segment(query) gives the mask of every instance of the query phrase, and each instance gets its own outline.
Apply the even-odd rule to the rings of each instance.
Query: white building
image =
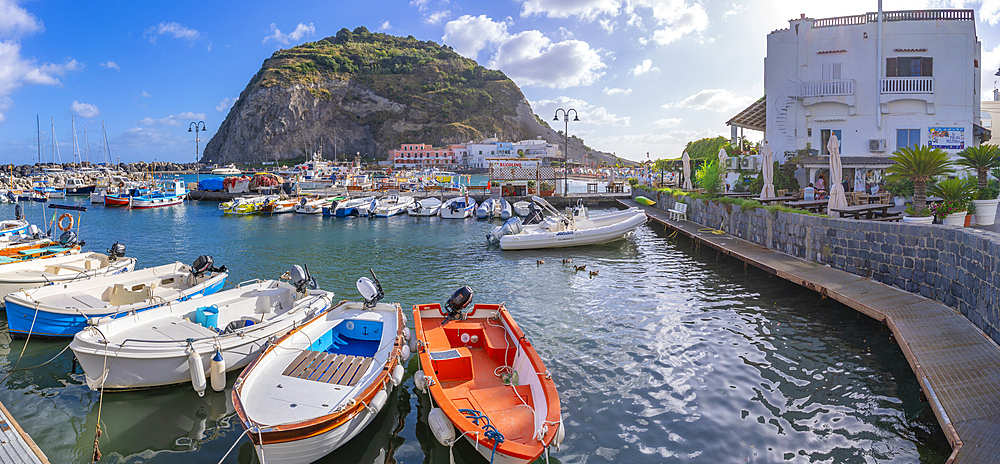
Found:
[[[922,10],[883,12],[880,25],[878,13],[823,19],[801,18],[790,21],[789,28],[775,31],[768,35],[765,63],[765,98],[729,121],[732,126],[763,130],[777,160],[784,160],[810,147],[818,157],[805,160],[808,182],[813,181],[819,169],[826,165],[827,143],[833,133],[838,137],[847,176],[866,174],[870,170],[880,178],[881,170],[891,165],[887,157],[898,148],[920,144],[944,149],[953,154],[990,137],[980,124],[981,45],[976,35],[973,10]]]

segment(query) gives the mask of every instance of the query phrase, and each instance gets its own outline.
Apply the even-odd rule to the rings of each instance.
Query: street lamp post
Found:
[[[199,121],[197,122],[191,122],[189,125],[189,132],[195,132],[196,150],[196,158],[195,162],[196,176],[197,181],[200,182],[200,170],[198,170],[197,165],[199,158],[200,152],[200,148],[199,144],[200,140],[200,131],[207,131],[206,125],[204,121]]]
[[[559,121],[559,112],[563,112],[563,119],[565,123],[564,136],[564,142],[565,146],[564,151],[564,197],[568,197],[568,124],[569,120],[568,116],[569,112],[574,112],[574,117],[573,121],[579,122],[577,110],[573,109],[565,110],[561,108],[557,108],[553,121]]]

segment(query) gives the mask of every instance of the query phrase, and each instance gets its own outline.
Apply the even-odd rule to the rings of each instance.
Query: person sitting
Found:
[[[812,201],[816,199],[815,194],[815,189],[812,183],[809,183],[807,187],[804,190],[804,200],[807,201]]]
[[[826,193],[825,186],[826,188],[824,176],[819,176],[815,183],[815,187],[817,199],[823,199]]]

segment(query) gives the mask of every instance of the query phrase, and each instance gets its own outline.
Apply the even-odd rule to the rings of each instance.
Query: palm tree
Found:
[[[906,147],[896,150],[889,158],[894,164],[887,169],[890,180],[897,179],[911,179],[914,184],[913,206],[916,211],[923,211],[926,207],[926,184],[932,177],[953,173],[947,153],[941,149],[921,145],[913,147]]]
[[[1000,147],[988,144],[978,146],[969,147],[957,154],[960,158],[956,162],[957,165],[963,166],[977,171],[978,188],[981,193],[987,188],[989,171],[994,168],[1000,168]]]

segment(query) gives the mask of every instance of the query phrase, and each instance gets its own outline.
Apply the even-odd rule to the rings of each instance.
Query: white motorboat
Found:
[[[332,307],[333,293],[307,288],[315,283],[301,267],[295,265],[290,273],[295,284],[273,280],[244,283],[236,288],[197,298],[93,324],[76,334],[70,345],[85,372],[85,380],[90,389],[125,389],[146,388],[192,382],[194,388],[201,396],[206,388],[206,377],[210,378],[213,390],[220,391],[226,387],[225,372],[242,368],[253,360],[270,338],[280,336]]]
[[[251,196],[244,196],[235,198],[228,202],[219,203],[219,208],[224,214],[233,215],[251,215],[259,213],[272,199],[276,200],[278,198],[264,195],[255,195]]]
[[[116,242],[108,251],[108,255],[94,252],[71,254],[44,259],[37,259],[8,263],[0,268],[0,295],[5,295],[22,290],[32,289],[51,284],[61,284],[83,280],[98,276],[110,276],[132,271],[137,263],[134,257],[125,257],[125,246]]]
[[[12,335],[28,335],[47,337],[71,337],[92,322],[105,317],[112,319],[140,312],[163,305],[169,306],[201,294],[211,294],[222,288],[227,277],[225,266],[216,269],[210,256],[200,256],[191,267],[180,262],[113,275],[93,277],[89,279],[23,290],[8,294],[5,298],[9,329]]]
[[[294,207],[294,212],[300,214],[321,214],[325,208],[335,207],[338,201],[343,200],[344,197],[325,197],[307,198],[303,197]]]
[[[407,211],[410,206],[414,204],[414,198],[410,196],[401,196],[394,194],[390,194],[378,201],[374,208],[370,209],[369,214],[379,217],[390,217]]]
[[[519,216],[527,216],[530,211],[530,207],[532,203],[527,201],[522,200],[512,204],[512,208],[515,214]]]
[[[409,216],[437,216],[441,208],[442,204],[441,199],[430,197],[414,202],[407,210]]]
[[[235,408],[260,461],[270,464],[294,464],[314,462],[338,448],[362,431],[386,404],[395,387],[400,385],[411,349],[406,340],[412,339],[399,304],[378,303],[383,294],[377,284],[363,277],[358,283],[366,302],[342,302],[328,311],[293,329],[263,350],[258,358],[241,373],[233,388],[232,397]]]
[[[341,217],[352,216],[367,215],[368,208],[375,198],[371,196],[367,197],[350,199],[339,202],[336,206],[332,208],[333,213],[329,214],[324,213],[324,215]],[[364,212],[362,215],[362,209]]]
[[[211,172],[212,175],[239,175],[243,172],[237,168],[236,168],[234,164],[230,164],[225,166],[213,169]]]
[[[441,217],[447,219],[462,219],[473,216],[476,208],[476,204],[475,200],[466,195],[446,200],[441,206],[440,211]]]
[[[0,221],[0,237],[8,237],[10,236],[26,234],[28,231],[29,224],[27,220],[19,217],[18,219]]]
[[[476,217],[479,219],[493,219],[497,218],[505,220],[510,218],[512,214],[511,206],[509,202],[501,197],[492,197],[482,202],[476,209]]]
[[[641,225],[645,224],[648,218],[642,210],[634,208],[591,217],[586,207],[581,203],[573,209],[572,214],[568,217],[560,213],[542,198],[533,197],[534,202],[542,207],[548,216],[536,223],[532,219],[523,224],[521,219],[516,217],[509,220],[503,225],[496,228],[486,236],[489,244],[498,244],[502,250],[534,249],[564,247],[600,244],[622,239]]]

